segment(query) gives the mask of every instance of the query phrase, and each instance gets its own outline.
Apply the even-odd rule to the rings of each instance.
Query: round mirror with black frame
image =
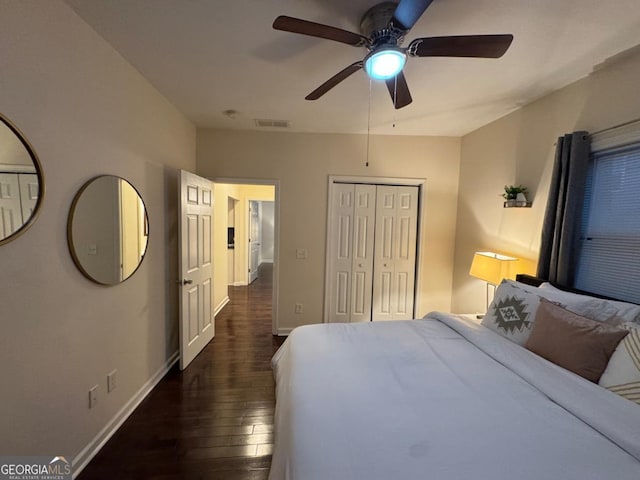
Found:
[[[13,123],[0,113],[0,245],[7,243],[22,234],[33,224],[36,219],[44,198],[44,178],[39,160],[34,150],[26,138]]]
[[[115,285],[131,277],[139,267],[146,252],[148,240],[148,218],[145,205],[138,191],[126,180],[117,176],[103,175],[92,179],[83,185],[73,200],[69,215],[67,229],[68,244],[73,260],[82,273],[91,280],[104,285]]]

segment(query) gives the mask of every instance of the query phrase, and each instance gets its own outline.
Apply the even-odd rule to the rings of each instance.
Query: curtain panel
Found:
[[[554,165],[549,194],[542,230],[541,246],[538,264],[537,276],[561,286],[572,286],[575,272],[580,230],[590,152],[590,141],[587,131],[578,131],[559,137],[557,141]]]

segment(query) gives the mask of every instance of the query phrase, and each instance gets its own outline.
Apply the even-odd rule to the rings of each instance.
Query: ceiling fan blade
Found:
[[[316,100],[322,96],[326,93],[331,89],[341,82],[363,67],[363,63],[361,60],[350,65],[332,77],[304,98],[307,100]]]
[[[386,84],[396,109],[402,108],[408,105],[412,102],[412,98],[405,78],[402,71],[394,78],[386,79]]]
[[[393,15],[391,22],[394,26],[402,30],[407,31],[411,29],[426,10],[429,7],[433,0],[400,0],[400,1]]]
[[[503,34],[501,35],[482,35],[454,36],[419,38],[412,41],[407,48],[407,55],[421,57],[438,56],[461,57],[498,58],[505,54],[511,44],[514,36],[510,34]]]
[[[334,27],[309,21],[286,16],[278,16],[273,23],[273,29],[306,35],[335,41],[358,47],[367,45],[369,40],[362,35]]]

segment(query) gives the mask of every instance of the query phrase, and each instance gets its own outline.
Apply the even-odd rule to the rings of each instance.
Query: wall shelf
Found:
[[[531,208],[532,204],[533,203],[529,201],[509,200],[508,200],[503,203],[504,208]]]

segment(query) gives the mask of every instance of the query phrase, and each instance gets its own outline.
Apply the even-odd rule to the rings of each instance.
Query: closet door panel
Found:
[[[378,209],[376,221],[376,250],[374,266],[373,306],[372,320],[401,320],[413,318],[414,301],[417,222],[418,188],[401,186],[378,186]]]
[[[394,261],[396,246],[397,205],[396,200],[396,186],[377,186],[376,203],[374,270],[372,307],[372,320],[391,320],[394,309]]]
[[[353,243],[354,197],[355,189],[353,184],[338,184],[334,186],[331,207],[333,234],[329,248],[329,255],[332,260],[330,266],[330,292],[329,313],[328,322],[350,322],[353,251],[352,247]]]
[[[414,315],[414,302],[417,231],[418,197],[418,187],[413,187],[402,186],[397,188],[397,216],[396,245],[394,267],[393,302],[393,319],[412,319]]]
[[[354,207],[353,220],[354,224],[353,245],[352,280],[351,313],[350,322],[362,322],[371,320],[371,300],[373,279],[374,249],[374,232],[376,205],[376,187],[372,185],[356,184],[354,188]]]
[[[23,223],[23,217],[21,209],[18,174],[12,173],[0,173],[0,238],[5,238],[9,236],[19,228]]]
[[[39,190],[38,174],[28,174],[20,173],[18,175],[20,192],[20,196],[22,215],[22,222],[26,223],[32,215],[38,200]]]
[[[349,314],[348,310],[349,300],[349,293],[348,289],[349,283],[349,272],[342,271],[338,271],[336,275],[336,289],[334,294],[336,301],[334,311],[334,313],[339,319],[341,315],[345,320]],[[342,320],[334,320],[338,322]]]

